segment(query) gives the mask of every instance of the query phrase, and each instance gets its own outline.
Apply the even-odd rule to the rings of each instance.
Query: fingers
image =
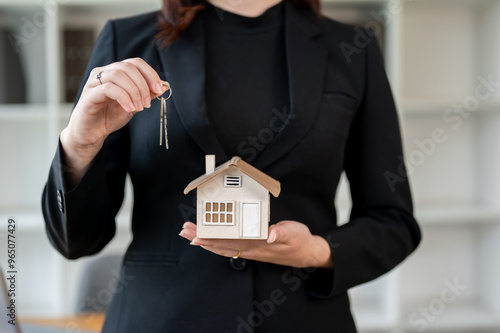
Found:
[[[179,234],[180,236],[190,240],[192,245],[198,245],[198,246],[229,250],[233,249],[249,249],[256,246],[260,247],[265,246],[265,242],[261,240],[252,240],[244,239],[246,240],[236,239],[214,239],[196,238],[196,224],[189,222],[184,222],[183,228]],[[278,225],[272,225],[269,230],[269,235],[267,241],[268,244],[277,243],[278,237]]]
[[[134,103],[136,111],[142,111],[146,106],[146,108],[150,107],[150,100],[151,102],[149,91],[146,82],[138,70],[132,65],[122,63],[118,63],[112,65],[101,74],[101,81],[104,83],[111,83],[121,88],[126,92],[127,92],[132,102]]]
[[[234,257],[238,255],[238,252],[242,251],[243,244],[246,249],[249,245],[247,239],[244,244],[237,240],[235,241],[220,239],[201,239],[196,237],[196,225],[191,222],[187,222],[183,224],[183,228],[179,234],[180,236],[185,238],[191,241],[191,245],[199,246],[209,251],[222,256],[229,257]],[[241,252],[240,255],[241,258]]]
[[[233,239],[202,239],[196,237],[196,225],[190,222],[185,223],[180,235],[191,241],[191,245],[199,246],[206,250],[225,257],[233,257],[238,256],[247,259],[294,267],[320,267],[329,268],[333,267],[333,262],[331,258],[331,253],[327,241],[323,238],[316,235],[312,235],[309,229],[305,224],[296,221],[286,220],[270,226],[267,240]]]
[[[293,243],[302,235],[310,235],[310,232],[308,228],[305,224],[296,221],[288,220],[283,220],[274,225],[270,225],[269,229],[267,243],[270,244],[278,244],[276,243],[287,244]]]
[[[120,87],[109,83],[104,83],[94,89],[96,97],[94,99],[94,103],[103,103],[107,100],[113,100],[117,102],[126,112],[134,112],[138,110],[135,104],[127,91]]]
[[[154,69],[141,58],[134,58],[132,59],[128,59],[123,62],[129,63],[134,65],[142,75],[148,86],[150,91],[158,95],[163,94],[167,90],[157,73]]]
[[[193,241],[196,236],[196,225],[190,222],[186,222],[183,226],[183,228],[179,234],[180,236],[185,238],[191,241]]]
[[[196,224],[195,224],[192,222],[188,221],[183,224],[183,229],[190,229],[196,231],[197,229]]]
[[[287,243],[289,238],[288,235],[291,227],[293,227],[293,221],[281,221],[276,224],[270,226],[269,229],[267,242],[268,244],[279,243]]]
[[[234,244],[228,242],[224,240],[215,240],[213,243],[211,240],[201,239],[196,237],[196,226],[190,222],[186,222],[188,223],[179,234],[180,236],[185,238],[191,241],[191,245],[199,246],[207,250],[219,255],[227,257],[233,257],[237,256],[239,251],[242,251],[241,248],[236,249]],[[239,246],[241,247],[241,243]]]
[[[281,256],[288,250],[288,246],[279,242],[278,239],[281,226],[279,224],[271,226],[269,230],[269,236],[267,242],[263,240],[237,239],[209,239],[196,237],[196,224],[189,222],[185,222],[179,235],[191,241],[191,245],[197,246],[214,253],[228,258],[237,256],[240,250],[240,257],[248,259],[271,262],[274,256]]]
[[[216,239],[200,238],[196,237],[192,239],[192,245],[204,246],[217,248],[224,249],[248,249],[260,247],[267,245],[264,240],[242,239]]]
[[[145,69],[138,66],[140,65],[144,67],[143,61],[135,60],[135,63],[130,60],[126,60],[120,63],[114,65],[120,69],[122,67],[127,70],[123,72],[128,76],[129,76],[135,86],[135,88],[139,93],[139,95],[133,97],[137,107],[139,112],[140,111],[151,106],[151,90],[157,91],[155,86],[152,90],[147,79],[151,80],[151,78],[145,77],[145,73],[150,76],[152,75]],[[155,76],[157,77],[156,82],[160,79],[155,72]]]
[[[124,109],[129,112],[140,111],[151,106],[151,99],[164,93],[168,88],[163,83],[157,73],[143,60],[139,58],[134,58],[111,64],[107,66],[94,69],[89,78],[88,84],[90,88],[95,88],[102,93],[104,86],[105,96],[115,95],[119,95],[122,100],[117,102],[123,107],[125,105]],[[107,91],[113,86],[119,87],[123,92],[118,93],[116,89],[112,88],[114,92],[110,93]],[[100,73],[100,80],[95,77]],[[128,98],[124,97],[123,93],[127,94]],[[133,103],[133,109],[129,106]]]

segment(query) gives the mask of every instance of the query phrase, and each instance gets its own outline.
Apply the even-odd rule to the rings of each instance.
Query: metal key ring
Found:
[[[172,90],[169,83],[167,82],[163,82],[162,84],[167,87],[168,87],[169,92],[169,96],[164,99],[167,100],[172,96]],[[161,95],[156,98],[159,100],[161,100],[162,96],[161,98]]]

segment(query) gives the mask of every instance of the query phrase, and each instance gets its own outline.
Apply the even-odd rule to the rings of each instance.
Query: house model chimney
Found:
[[[210,174],[210,173],[214,172],[215,168],[215,155],[206,155],[206,174]]]

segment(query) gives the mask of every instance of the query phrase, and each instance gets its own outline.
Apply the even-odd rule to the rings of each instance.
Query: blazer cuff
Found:
[[[319,235],[326,239],[330,247],[331,252],[333,261],[334,269],[317,268],[313,268],[307,269],[312,271],[309,277],[305,282],[305,287],[308,294],[310,296],[321,299],[331,298],[335,294],[334,291],[336,267],[335,253],[338,247],[337,243],[333,242],[331,234],[321,234]]]
[[[96,244],[90,244],[82,236],[86,233],[85,228],[92,225],[93,221],[97,221],[98,216],[108,216],[108,209],[106,205],[99,205],[94,209],[89,209],[88,203],[90,198],[101,203],[107,203],[107,196],[105,170],[105,162],[103,149],[99,152],[80,182],[73,189],[68,189],[66,179],[70,170],[64,162],[64,155],[60,140],[52,163],[48,181],[44,190],[42,203],[47,233],[50,241],[62,255],[69,259],[75,259],[79,257],[97,252],[101,247]],[[110,238],[114,233],[114,223],[107,226],[100,225],[100,235],[104,238]],[[72,221],[71,225],[67,221]],[[99,239],[94,236],[94,240]]]
[[[54,176],[57,189],[62,191],[65,195],[73,193],[84,192],[94,185],[97,179],[96,175],[102,174],[105,169],[103,149],[100,150],[92,162],[91,165],[77,185],[69,189],[66,179],[69,177],[69,167],[66,165],[62,146],[59,138],[59,140],[55,156],[52,165],[52,175]]]

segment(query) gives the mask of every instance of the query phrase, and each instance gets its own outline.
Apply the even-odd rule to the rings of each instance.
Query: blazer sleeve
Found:
[[[405,169],[399,124],[394,101],[384,67],[383,60],[375,38],[366,49],[365,62],[364,96],[350,130],[345,152],[344,169],[349,182],[352,200],[350,222],[321,234],[330,244],[334,267],[333,271],[320,269],[316,270],[307,282],[308,292],[313,296],[323,298],[346,292],[350,288],[374,279],[389,271],[404,260],[419,244],[421,237],[419,226],[414,218],[409,183]]]
[[[66,181],[67,168],[64,163],[63,153],[60,141],[49,172],[48,180],[43,191],[42,200],[42,208],[48,236],[51,243],[65,258],[74,259],[99,252],[113,237],[115,233],[115,217],[123,201],[125,179],[128,167],[129,145],[127,126],[112,134],[106,139],[103,147],[94,160],[90,168],[75,188],[68,188]],[[106,65],[116,61],[116,50],[113,23],[108,21],[96,42],[93,53],[84,77],[88,78],[93,68]],[[86,79],[85,78],[76,100],[78,101]]]

